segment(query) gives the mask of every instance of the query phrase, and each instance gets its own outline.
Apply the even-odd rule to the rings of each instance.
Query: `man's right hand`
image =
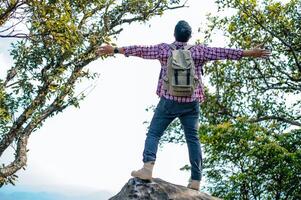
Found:
[[[96,49],[96,55],[99,56],[110,55],[114,54],[114,47],[110,45],[107,45],[103,46],[98,47],[97,51]]]

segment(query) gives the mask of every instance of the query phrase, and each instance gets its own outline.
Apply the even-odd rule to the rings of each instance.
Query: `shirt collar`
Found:
[[[173,44],[177,46],[186,46],[187,44],[187,42],[182,42],[176,41],[171,44]]]

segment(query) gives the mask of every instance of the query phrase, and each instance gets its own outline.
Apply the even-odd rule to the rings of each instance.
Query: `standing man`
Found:
[[[269,56],[270,52],[264,49],[256,48],[250,50],[246,50],[223,48],[217,48],[207,47],[203,45],[197,45],[188,47],[187,43],[191,36],[192,31],[190,25],[185,21],[181,20],[176,24],[174,32],[175,41],[171,44],[162,43],[157,45],[149,46],[139,46],[137,45],[117,48],[109,45],[100,47],[97,51],[97,55],[107,55],[117,53],[123,54],[126,56],[137,56],[146,59],[156,59],[160,61],[161,69],[156,93],[160,98],[150,125],[145,142],[143,154],[143,167],[140,169],[131,173],[131,176],[146,180],[152,180],[152,173],[155,162],[159,140],[168,126],[175,118],[179,118],[184,130],[185,138],[188,146],[190,165],[191,163],[191,175],[188,187],[195,190],[199,190],[201,177],[202,165],[202,156],[198,133],[199,113],[200,115],[199,105],[204,99],[204,91],[201,79],[202,66],[208,61],[225,59],[238,60],[244,57],[248,57],[261,58]],[[175,95],[166,85],[166,77],[170,77],[169,73],[170,69],[169,65],[171,65],[170,58],[174,55],[173,50],[185,49],[189,53],[187,59],[192,59],[193,73],[197,83],[193,89],[191,94],[187,95]],[[178,55],[180,63],[185,63],[181,55]],[[189,82],[188,75],[187,75],[187,82]],[[179,82],[177,77],[176,82]]]

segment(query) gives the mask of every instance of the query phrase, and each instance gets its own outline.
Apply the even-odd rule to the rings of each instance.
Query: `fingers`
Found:
[[[264,49],[260,49],[259,56],[257,57],[264,58],[269,58],[267,57],[271,56],[271,51],[269,50]]]
[[[96,51],[96,54],[99,56],[107,54],[106,53],[106,51],[104,47],[99,47]]]
[[[113,47],[109,45],[105,46],[102,46],[97,49],[96,52],[97,55],[100,56],[111,54],[113,53]]]
[[[263,55],[266,56],[270,56],[271,55],[271,51],[269,50],[264,49],[262,52]]]
[[[261,43],[257,45],[254,47],[254,50],[258,53],[255,53],[255,57],[262,58],[269,58],[267,57],[271,56],[271,51],[266,49],[265,49],[264,45],[266,44],[263,43]]]

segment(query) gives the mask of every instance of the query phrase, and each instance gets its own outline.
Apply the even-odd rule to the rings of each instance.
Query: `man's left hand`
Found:
[[[271,55],[271,51],[266,49],[264,49],[264,45],[262,44],[258,45],[255,48],[251,49],[251,57],[258,58],[267,58]]]

